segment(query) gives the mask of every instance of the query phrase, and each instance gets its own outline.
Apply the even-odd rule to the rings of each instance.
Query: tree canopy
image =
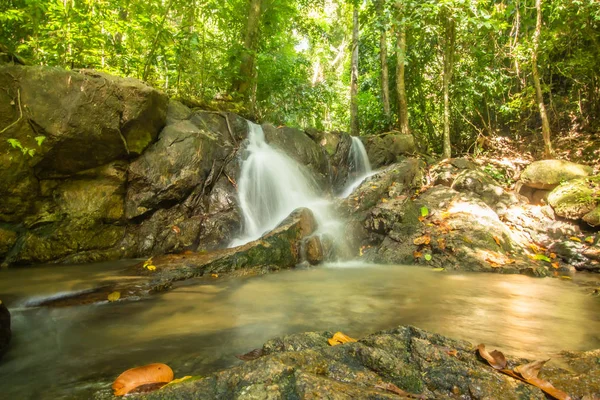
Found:
[[[358,13],[358,71],[357,114],[361,135],[378,134],[391,128],[414,133],[422,150],[442,152],[444,132],[448,134],[455,151],[473,151],[479,138],[502,134],[517,137],[533,135],[540,139],[543,125],[539,104],[544,104],[553,135],[580,129],[597,132],[600,127],[600,3],[595,0],[442,0],[380,0],[376,1],[312,0],[6,0],[0,6],[0,41],[8,52],[29,63],[75,69],[91,68],[141,79],[173,96],[200,106],[232,109],[261,121],[327,130],[350,130],[353,33],[353,10]]]

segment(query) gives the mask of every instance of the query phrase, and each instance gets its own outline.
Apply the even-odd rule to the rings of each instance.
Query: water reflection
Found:
[[[177,375],[202,374],[240,362],[233,357],[259,346],[268,339],[278,335],[309,330],[341,330],[356,338],[378,330],[408,324],[500,349],[509,354],[527,357],[548,357],[558,350],[582,350],[600,347],[600,301],[584,294],[572,283],[559,280],[485,274],[455,275],[408,267],[361,266],[345,264],[310,270],[289,271],[257,278],[199,280],[147,301],[56,309],[29,309],[17,307],[28,297],[60,291],[75,290],[112,275],[119,265],[85,270],[64,268],[30,271],[26,274],[9,271],[0,272],[0,292],[12,308],[15,339],[14,346],[0,365],[0,392],[8,398],[31,399],[89,398],[93,391],[106,386],[121,371],[135,365],[153,362],[165,362],[171,365]],[[32,276],[31,284],[25,279]]]

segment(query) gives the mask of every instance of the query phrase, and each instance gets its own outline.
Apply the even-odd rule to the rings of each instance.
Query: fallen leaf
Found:
[[[437,243],[438,243],[438,247],[442,250],[445,250],[446,248],[446,239],[444,238],[438,238]]]
[[[211,277],[216,278],[220,277],[219,276],[217,273],[213,273],[212,272]]]
[[[550,263],[552,262],[551,259],[547,256],[543,254],[537,254],[531,257],[531,258],[535,260],[539,260],[544,261]]]
[[[237,358],[244,361],[251,361],[259,358],[263,356],[264,352],[262,348],[258,348],[260,349],[255,349],[245,354],[241,355],[236,355],[236,359]]]
[[[385,390],[398,395],[405,397],[417,399],[425,399],[427,398],[423,395],[418,395],[406,392],[395,385],[391,383],[382,383],[375,385],[375,388]]]
[[[112,385],[112,388],[115,396],[124,396],[137,387],[144,385],[159,383],[167,383],[172,381],[174,377],[172,369],[165,364],[160,363],[156,363],[140,367],[130,369],[124,372],[116,379]]]
[[[570,237],[569,239],[572,241],[579,242],[581,243],[582,242],[581,239],[580,239],[576,237]]]
[[[429,211],[427,207],[426,206],[422,206],[420,210],[422,218],[423,217],[427,217],[429,215]]]
[[[346,335],[341,332],[336,332],[333,336],[332,338],[328,339],[328,343],[332,346],[334,346],[350,342],[356,342],[356,340]]]
[[[559,267],[559,263],[557,262],[555,262],[551,264],[553,268],[558,269]]]
[[[418,219],[420,222],[424,222],[426,219],[426,217],[419,216]]]
[[[166,384],[163,388],[177,384],[185,381],[192,378],[192,376],[184,376],[184,377],[172,380],[172,381]]]
[[[432,271],[436,272],[440,272],[445,271],[445,268],[441,267],[439,268],[433,268]]]
[[[498,246],[501,246],[501,242],[499,238],[497,236],[493,236],[494,241],[495,241]]]
[[[458,357],[458,351],[454,349],[450,350],[446,350],[445,352],[450,356],[454,357]]]
[[[413,243],[416,245],[429,245],[431,241],[431,238],[428,234],[424,235],[415,239],[414,239]]]
[[[423,254],[422,253],[418,251],[414,251],[413,253],[413,257],[416,259],[421,258]]]
[[[116,291],[111,293],[110,293],[107,298],[109,302],[113,302],[119,300],[121,295],[120,292]]]
[[[593,244],[594,242],[594,238],[591,236],[589,236],[585,238],[585,242],[590,243],[588,244]]]
[[[537,378],[542,368],[550,359],[544,360],[534,361],[527,364],[520,365],[514,368],[513,371],[521,375],[525,379]]]
[[[431,261],[432,259],[432,255],[430,254],[426,254],[425,253],[424,258],[427,261]]]
[[[549,256],[552,260],[553,258],[553,260],[557,258],[557,255],[554,253],[550,253]]]
[[[388,199],[384,198],[383,198],[380,200],[384,203],[387,203],[388,201]]]
[[[479,355],[487,361],[489,365],[493,367],[494,369],[501,370],[505,368],[507,364],[507,360],[501,351],[495,350],[490,353],[486,350],[484,344],[478,344],[477,348]]]
[[[178,226],[174,225],[175,226],[171,226],[173,227],[171,228],[174,233],[179,234],[181,233],[181,229]]]

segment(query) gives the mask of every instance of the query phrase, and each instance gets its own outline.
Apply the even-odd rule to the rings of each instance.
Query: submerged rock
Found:
[[[10,314],[6,306],[4,305],[0,299],[0,360],[8,349],[8,346],[11,339],[11,325]]]
[[[291,335],[271,340],[253,354],[259,358],[229,369],[167,387],[141,397],[148,400],[205,398],[250,399],[396,399],[404,397],[384,389],[388,383],[394,385],[409,396],[427,399],[545,399],[543,392],[537,388],[498,372],[477,356],[473,345],[467,342],[452,339],[409,326],[374,333],[356,342],[330,347],[326,340],[332,336],[332,332],[316,332]],[[593,398],[600,393],[600,366],[596,361],[600,355],[599,350],[585,353],[562,353],[562,360],[569,366],[569,371],[548,364],[542,371],[541,376],[572,396]],[[528,361],[508,358],[511,367]]]

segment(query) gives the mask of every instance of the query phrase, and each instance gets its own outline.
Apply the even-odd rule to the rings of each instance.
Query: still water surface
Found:
[[[90,288],[125,267],[126,263],[106,263],[86,266],[60,266],[0,271],[0,297],[11,309],[14,336],[11,349],[0,363],[0,399],[89,399],[96,390],[107,388],[119,373],[134,366],[162,361],[172,366],[176,376],[201,375],[240,363],[234,356],[260,346],[267,340],[279,335],[310,330],[339,330],[358,338],[375,331],[407,324],[500,349],[509,354],[526,357],[550,357],[560,350],[586,350],[600,347],[600,299],[586,295],[574,283],[555,279],[538,279],[515,275],[442,273],[413,267],[395,266],[334,265],[310,270],[292,270],[260,277],[190,281],[170,292],[142,301],[52,309],[25,307],[33,300],[65,292]]]

